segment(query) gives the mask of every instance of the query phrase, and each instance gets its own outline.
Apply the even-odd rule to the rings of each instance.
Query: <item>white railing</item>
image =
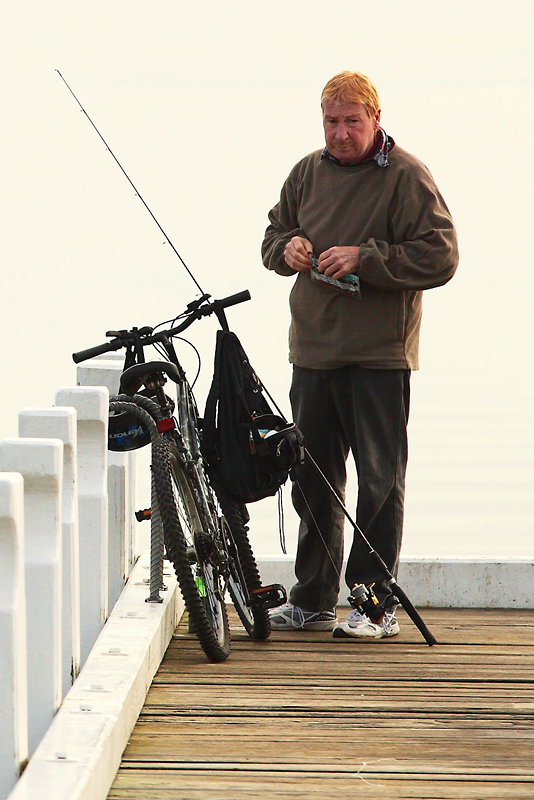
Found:
[[[24,784],[34,760],[18,781],[28,759],[36,753],[53,722],[60,729],[58,709],[72,698],[77,712],[93,708],[79,701],[80,690],[73,688],[82,667],[96,660],[92,653],[96,642],[106,642],[107,653],[124,652],[112,645],[124,635],[119,622],[112,631],[115,641],[102,631],[122,592],[122,618],[148,618],[150,633],[141,630],[139,645],[127,648],[144,685],[155,671],[152,635],[162,641],[156,651],[162,656],[176,620],[176,611],[159,608],[144,614],[126,609],[123,590],[137,558],[134,517],[135,453],[107,453],[107,434],[109,390],[114,393],[121,364],[99,361],[78,371],[78,381],[88,385],[59,389],[53,408],[26,408],[19,414],[19,437],[0,442],[0,800]],[[109,711],[110,719],[118,718],[116,695],[124,689],[125,701],[137,678],[120,676]],[[41,786],[40,796],[61,797],[58,785]],[[134,583],[148,596],[147,576]],[[94,793],[75,792],[64,796],[97,797]],[[159,624],[166,612],[168,618],[163,636]],[[133,608],[144,602],[137,588]],[[115,746],[120,754],[127,731]],[[100,725],[105,716],[105,702],[99,710]],[[83,784],[77,769],[73,785]],[[33,796],[24,789],[19,796]],[[131,641],[132,627],[126,632]],[[38,787],[41,779],[33,776]]]

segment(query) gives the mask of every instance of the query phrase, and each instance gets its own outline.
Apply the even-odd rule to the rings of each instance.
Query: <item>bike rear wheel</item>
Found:
[[[210,480],[218,500],[227,527],[223,528],[225,535],[230,564],[228,590],[239,617],[245,629],[251,638],[257,640],[267,640],[271,631],[268,610],[259,604],[250,604],[249,599],[253,592],[261,587],[261,579],[249,539],[245,522],[246,508],[237,502],[224,488],[216,476],[210,474]]]
[[[218,662],[225,660],[230,653],[230,636],[226,605],[224,600],[225,588],[224,574],[227,570],[227,559],[222,544],[214,534],[212,522],[206,518],[207,514],[200,497],[201,488],[186,469],[177,447],[172,441],[163,438],[154,446],[152,468],[163,527],[167,555],[174,567],[190,620],[202,648],[209,659]]]

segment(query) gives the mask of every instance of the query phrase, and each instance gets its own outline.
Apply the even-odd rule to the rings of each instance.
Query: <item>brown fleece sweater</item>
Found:
[[[418,346],[422,307],[422,290],[444,285],[453,275],[458,262],[456,235],[450,213],[427,168],[415,157],[395,145],[390,154],[388,167],[379,167],[374,160],[353,166],[339,166],[317,151],[305,157],[292,170],[282,189],[280,201],[271,211],[262,249],[264,265],[282,275],[298,275],[291,292],[290,362],[306,368],[333,369],[352,364],[373,368],[418,368]],[[285,263],[283,254],[286,243],[297,234],[310,240],[316,257],[332,246],[360,246],[360,265],[357,271],[361,281],[361,302],[339,289],[313,281],[309,273],[296,273]]]

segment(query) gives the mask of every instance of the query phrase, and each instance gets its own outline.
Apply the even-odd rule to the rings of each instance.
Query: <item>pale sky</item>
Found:
[[[457,222],[461,254],[459,273],[448,286],[426,293],[419,375],[414,375],[405,554],[532,555],[533,500],[532,342],[533,253],[529,241],[533,165],[529,145],[534,97],[533,7],[525,2],[369,3],[341,0],[332,5],[298,0],[272,0],[269,4],[164,1],[48,2],[4,0],[0,25],[2,136],[1,164],[2,320],[2,407],[0,439],[15,435],[19,408],[52,404],[56,387],[76,382],[70,352],[102,342],[106,329],[156,323],[181,311],[198,292],[54,70],[60,69],[206,292],[217,298],[248,288],[254,299],[229,315],[258,372],[287,413],[290,370],[287,360],[288,294],[292,283],[263,269],[259,250],[268,214],[292,165],[305,154],[323,145],[319,99],[325,81],[344,68],[368,73],[380,92],[383,126],[401,146],[419,156],[431,170]],[[201,406],[210,375],[215,324],[206,320],[190,333],[202,352],[204,373],[198,389]],[[263,538],[258,550],[276,551],[276,514],[267,503],[257,524]],[[294,522],[289,514],[288,543],[294,544]],[[192,373],[194,365],[186,347],[182,357]]]

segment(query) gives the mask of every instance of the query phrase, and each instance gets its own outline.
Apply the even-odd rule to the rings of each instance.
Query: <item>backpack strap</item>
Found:
[[[220,395],[221,373],[222,343],[225,332],[222,330],[217,330],[216,343],[214,361],[214,372],[211,386],[207,397],[202,426],[202,452],[208,463],[213,465],[218,462],[216,424],[217,406]]]

